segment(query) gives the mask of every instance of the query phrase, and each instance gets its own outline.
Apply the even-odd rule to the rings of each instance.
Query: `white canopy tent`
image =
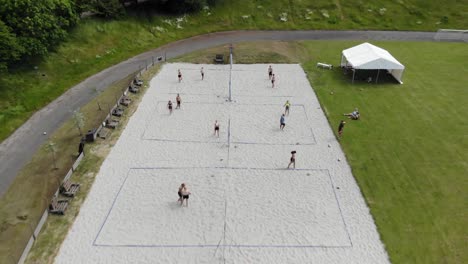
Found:
[[[381,70],[385,70],[389,73],[402,85],[402,77],[405,67],[391,55],[388,51],[366,42],[362,44],[356,46],[342,51],[341,67],[350,68],[353,70],[353,83],[354,81],[355,70],[378,70],[376,81],[377,83],[380,71]]]

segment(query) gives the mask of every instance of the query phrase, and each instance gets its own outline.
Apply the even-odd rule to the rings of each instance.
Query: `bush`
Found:
[[[6,63],[11,65],[17,58],[21,57],[23,58],[41,56],[47,54],[50,49],[66,38],[68,29],[77,23],[78,17],[74,9],[70,0],[43,0],[39,1],[33,0],[4,0],[0,5],[0,18],[3,22],[2,30],[2,34],[6,39],[2,37],[0,50],[4,51],[7,50],[16,51],[12,56],[8,56]]]
[[[151,2],[158,6],[160,8],[168,12],[180,14],[181,13],[187,13],[200,11],[204,6],[209,5],[214,5],[220,0],[151,0]]]
[[[5,24],[4,22],[0,20],[0,72],[7,70],[8,64],[16,62],[20,57],[22,53],[24,53],[23,47],[19,44],[15,35],[15,34],[11,33],[9,28]]]

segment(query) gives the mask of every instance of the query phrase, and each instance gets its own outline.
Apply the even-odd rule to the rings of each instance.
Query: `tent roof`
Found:
[[[399,62],[387,51],[383,49],[366,42],[362,44],[356,46],[342,51],[343,56],[345,56],[348,63],[352,65],[356,69],[404,69],[405,67]]]

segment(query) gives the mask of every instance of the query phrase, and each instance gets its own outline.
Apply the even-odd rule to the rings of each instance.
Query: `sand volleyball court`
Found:
[[[301,66],[296,64],[272,64],[276,79],[274,89],[268,78],[268,64],[241,65],[207,65],[176,63],[164,65],[159,74],[153,78],[145,95],[121,136],[102,166],[93,186],[59,252],[55,263],[390,263],[371,216],[344,156]],[[192,193],[186,207],[179,206],[177,191],[182,182],[186,183]],[[281,132],[279,121],[287,99],[291,102],[290,114],[286,116],[286,128]],[[169,99],[174,103],[178,93],[182,99],[181,108],[169,113],[167,106]],[[292,151],[296,151],[296,169],[286,169]],[[216,119],[220,126],[219,137],[213,135]],[[201,80],[200,69],[203,65],[206,78]],[[184,79],[179,83],[177,75],[179,68]]]

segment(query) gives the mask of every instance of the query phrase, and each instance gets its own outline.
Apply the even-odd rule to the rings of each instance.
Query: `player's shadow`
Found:
[[[168,206],[171,210],[180,210],[181,207],[180,202],[174,201],[175,202],[170,201],[172,202],[167,202]]]

